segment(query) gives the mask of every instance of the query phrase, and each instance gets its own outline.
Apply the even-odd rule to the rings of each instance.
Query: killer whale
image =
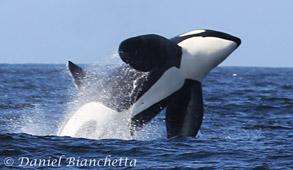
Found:
[[[136,132],[155,117],[159,113],[166,107],[166,128],[168,137],[177,136],[195,136],[200,128],[202,122],[204,110],[203,106],[202,89],[201,85],[202,81],[209,72],[224,60],[241,44],[241,40],[234,36],[221,32],[210,30],[194,30],[177,36],[173,38],[168,39],[159,35],[151,34],[134,37],[125,40],[120,44],[118,52],[121,59],[125,64],[109,74],[97,88],[97,93],[104,93],[97,100],[106,106],[119,112],[130,111],[131,113],[130,133]],[[78,89],[82,89],[85,85],[89,74],[80,67],[69,61],[68,66],[74,82]]]

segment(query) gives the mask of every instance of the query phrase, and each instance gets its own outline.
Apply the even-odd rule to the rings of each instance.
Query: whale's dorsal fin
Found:
[[[124,62],[128,64],[135,69],[141,71],[147,72],[159,67],[166,66],[174,66],[179,67],[180,65],[182,51],[180,46],[173,42],[161,36],[153,34],[145,35],[130,38],[125,40],[120,44],[119,49],[119,54],[121,58]]]
[[[76,85],[77,88],[80,89],[84,81],[86,74],[86,72],[80,67],[70,61],[68,61],[68,65],[67,66],[69,70],[75,85]]]

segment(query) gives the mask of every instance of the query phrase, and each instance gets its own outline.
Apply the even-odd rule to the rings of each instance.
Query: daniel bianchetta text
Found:
[[[109,155],[103,158],[81,158],[80,156],[74,157],[68,157],[64,155],[62,155],[58,157],[54,156],[55,157],[41,158],[42,159],[36,158],[32,159],[28,157],[22,157],[16,158],[6,157],[3,162],[5,166],[12,166],[27,167],[25,166],[32,167],[59,167],[63,166],[72,167],[107,167],[105,166],[112,167],[132,167],[136,166],[138,160],[134,159],[130,159],[127,157],[122,157],[116,158]]]

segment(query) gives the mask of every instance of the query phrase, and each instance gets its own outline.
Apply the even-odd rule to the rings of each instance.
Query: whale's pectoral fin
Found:
[[[159,35],[152,34],[150,35],[144,35],[131,38],[123,41],[120,45],[119,50],[119,54],[121,58],[124,62],[128,64],[135,69],[141,71],[145,71],[145,72],[153,70],[155,68],[162,66],[175,66],[179,67],[180,61],[180,57],[182,52],[179,46],[173,42]]]
[[[86,72],[80,67],[70,61],[68,63],[68,69],[69,69],[74,82],[77,87],[78,88],[80,89],[83,83],[86,76]]]
[[[170,102],[167,107],[166,115],[166,119],[167,133],[168,137],[177,136],[195,136],[200,128],[202,122],[203,116],[203,105],[202,92],[201,83],[197,81],[190,80],[186,80],[184,87],[179,90],[175,95]]]

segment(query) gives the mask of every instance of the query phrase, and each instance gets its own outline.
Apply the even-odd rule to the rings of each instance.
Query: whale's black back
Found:
[[[128,65],[124,64],[120,66],[110,69],[107,74],[102,76],[97,73],[93,74],[83,69],[70,61],[69,60],[68,66],[74,82],[77,87],[83,95],[85,95],[92,100],[96,101],[101,102],[105,105],[119,112],[129,109],[133,103],[137,100],[138,92],[140,91],[141,87],[147,78],[148,74],[144,72],[138,71],[134,69]]]
[[[105,78],[104,79],[102,88],[108,92],[104,95],[105,97],[102,102],[111,108],[114,109],[119,112],[126,110],[127,110],[133,105],[136,100],[137,96],[136,97],[137,91],[141,86],[145,80],[147,76],[146,73],[141,72],[136,70],[132,68],[128,65],[124,65],[119,67],[114,70]]]

